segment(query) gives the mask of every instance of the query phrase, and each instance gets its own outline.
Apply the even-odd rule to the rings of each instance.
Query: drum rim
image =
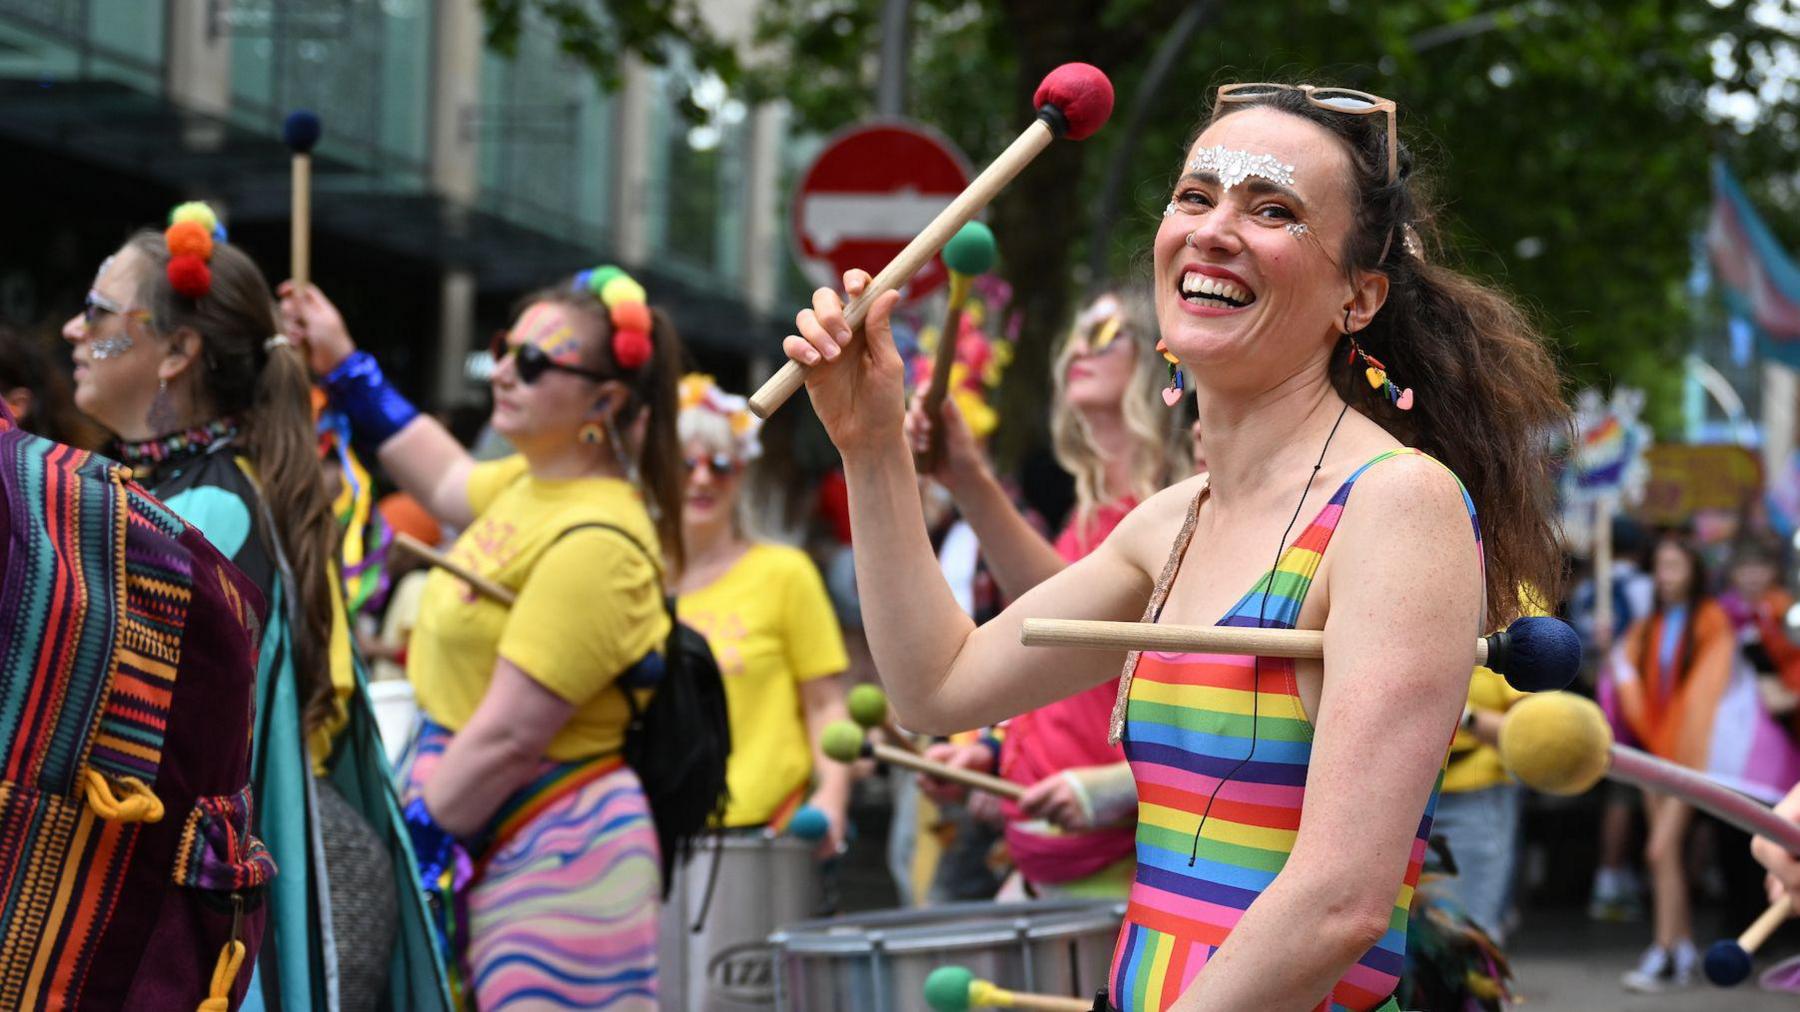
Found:
[[[771,934],[768,941],[784,954],[837,956],[869,954],[878,945],[883,952],[899,954],[955,948],[970,948],[1018,940],[1021,920],[1026,941],[1057,939],[1096,930],[1115,934],[1127,908],[1123,901],[1097,900],[1061,900],[1012,903],[969,902],[866,912],[860,914],[798,922]],[[855,932],[860,927],[874,929]]]

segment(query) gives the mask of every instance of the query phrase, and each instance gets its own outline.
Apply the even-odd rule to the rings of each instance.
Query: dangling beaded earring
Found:
[[[1166,406],[1173,407],[1181,400],[1185,387],[1185,381],[1180,366],[1180,361],[1167,347],[1165,342],[1159,340],[1155,348],[1163,357],[1168,364],[1169,374],[1168,385],[1161,393]]]
[[[1381,391],[1394,406],[1403,411],[1409,411],[1414,405],[1414,391],[1410,388],[1401,389],[1392,382],[1384,365],[1360,346],[1349,327],[1349,309],[1345,314],[1345,334],[1350,340],[1350,352],[1347,362],[1352,365],[1359,356],[1365,364],[1365,376],[1371,387]]]

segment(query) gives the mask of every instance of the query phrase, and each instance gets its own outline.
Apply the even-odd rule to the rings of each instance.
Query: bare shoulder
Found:
[[[1443,465],[1427,456],[1409,454],[1385,459],[1367,470],[1357,481],[1347,502],[1334,544],[1331,574],[1333,617],[1342,609],[1356,615],[1364,606],[1394,622],[1412,614],[1425,627],[1452,617],[1457,622],[1478,619],[1483,593],[1483,572],[1474,524],[1461,482]]]
[[[1168,487],[1136,506],[1108,538],[1104,546],[1154,578],[1171,549],[1190,508],[1207,483],[1207,475],[1199,474]]]
[[[1409,453],[1396,455],[1372,465],[1357,479],[1345,508],[1342,534],[1377,533],[1383,540],[1406,536],[1448,536],[1460,533],[1466,541],[1475,538],[1468,501],[1461,482],[1445,465],[1426,455]]]

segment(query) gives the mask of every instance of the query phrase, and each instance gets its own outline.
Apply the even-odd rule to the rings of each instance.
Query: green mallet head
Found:
[[[861,756],[864,739],[863,730],[851,721],[836,721],[825,727],[820,740],[821,748],[827,756],[839,762],[848,763],[854,762]]]
[[[924,996],[930,1007],[937,1012],[966,1012],[970,1007],[970,988],[975,978],[971,971],[962,966],[948,965],[932,971],[928,976],[924,989]]]
[[[951,271],[970,277],[984,274],[993,268],[997,258],[997,248],[994,234],[989,227],[978,221],[970,221],[961,227],[943,248],[942,257],[945,264]]]
[[[861,727],[870,729],[882,726],[886,720],[888,711],[888,703],[885,694],[879,686],[868,683],[858,685],[849,692],[847,699],[847,707],[852,718]]]

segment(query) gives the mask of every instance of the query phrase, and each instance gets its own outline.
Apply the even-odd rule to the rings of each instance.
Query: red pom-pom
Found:
[[[1043,79],[1033,96],[1034,107],[1041,108],[1046,104],[1053,105],[1062,115],[1067,124],[1066,136],[1073,140],[1081,140],[1097,132],[1110,116],[1114,103],[1114,88],[1104,72],[1089,64],[1074,62],[1060,65]]]
[[[167,275],[172,288],[178,294],[193,299],[204,297],[210,291],[211,279],[210,270],[205,261],[196,256],[190,254],[171,257],[167,269]]]
[[[610,319],[615,328],[621,330],[640,330],[648,332],[652,329],[652,320],[649,307],[641,302],[622,302],[610,308]]]
[[[621,369],[634,370],[648,362],[652,354],[652,347],[648,331],[640,329],[616,329],[612,343],[615,362]]]
[[[171,256],[194,256],[204,261],[210,259],[213,251],[213,239],[207,229],[197,221],[186,220],[177,222],[165,229],[165,239]]]

